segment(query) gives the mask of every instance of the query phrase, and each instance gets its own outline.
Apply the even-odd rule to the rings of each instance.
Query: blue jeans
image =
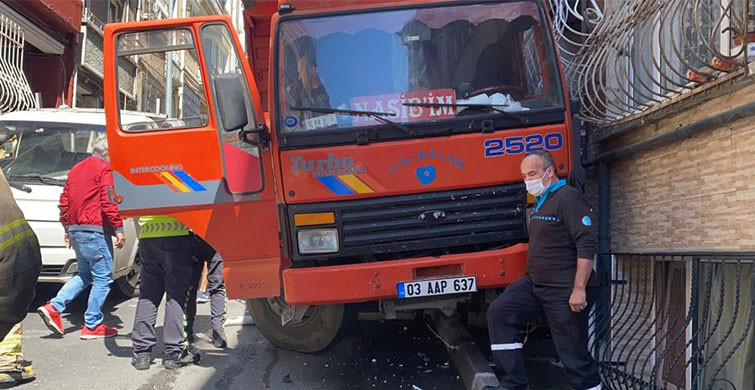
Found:
[[[51,303],[57,311],[63,312],[67,304],[77,297],[87,286],[92,285],[88,301],[87,309],[84,315],[84,324],[91,329],[103,322],[103,315],[101,309],[110,289],[110,285],[112,281],[113,261],[113,250],[110,236],[99,232],[87,231],[71,231],[69,235],[71,244],[77,256],[78,273],[62,287]]]

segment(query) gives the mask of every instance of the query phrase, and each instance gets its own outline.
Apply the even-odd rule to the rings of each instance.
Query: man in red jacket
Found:
[[[62,287],[55,298],[37,310],[50,330],[60,335],[64,333],[60,315],[71,301],[88,286],[92,284],[80,339],[96,339],[115,336],[118,330],[103,324],[102,306],[109,292],[112,280],[113,254],[111,235],[115,233],[116,239],[115,247],[121,248],[125,242],[122,220],[119,216],[114,197],[112,172],[108,160],[107,140],[104,134],[99,134],[93,146],[93,155],[74,166],[69,173],[60,201],[60,219],[66,231],[65,237],[67,245],[72,245],[77,257],[78,273]]]

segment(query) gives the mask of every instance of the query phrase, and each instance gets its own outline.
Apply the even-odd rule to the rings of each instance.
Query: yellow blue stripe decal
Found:
[[[376,192],[385,191],[385,189],[381,186],[372,178],[364,174],[344,174],[346,175],[330,176],[324,176],[316,178],[335,195],[341,196],[346,195],[375,193]]]
[[[318,180],[336,195],[351,195],[355,193],[353,190],[348,187],[341,181],[337,177],[333,176],[325,176],[323,177],[318,177]]]
[[[195,180],[187,173],[183,171],[173,171],[172,173],[181,180],[189,187],[195,192],[206,191],[206,188],[205,188]]]

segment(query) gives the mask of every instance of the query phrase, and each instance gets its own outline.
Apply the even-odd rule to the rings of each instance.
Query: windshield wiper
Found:
[[[413,135],[414,134],[413,130],[404,125],[386,118],[386,116],[397,116],[396,114],[390,113],[367,111],[350,110],[331,108],[303,107],[289,107],[293,110],[330,114],[331,113],[352,116],[371,117],[380,122],[388,125],[409,135]]]
[[[9,186],[25,192],[29,193],[33,192],[31,188],[21,183],[16,182],[12,180],[8,180],[8,182]]]
[[[472,109],[492,111],[502,114],[504,117],[517,120],[522,124],[527,124],[529,120],[527,118],[496,108],[503,105],[472,103],[464,104],[466,103],[433,103],[405,102],[401,105],[412,107],[454,107],[452,108],[463,107]]]
[[[38,174],[30,174],[28,175],[12,175],[8,178],[19,179],[35,179],[44,184],[63,186],[65,185],[65,181],[63,180],[56,179],[42,176]]]

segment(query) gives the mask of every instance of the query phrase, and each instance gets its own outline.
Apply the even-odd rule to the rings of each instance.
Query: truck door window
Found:
[[[217,76],[231,74],[235,74],[243,77],[242,67],[227,28],[224,24],[211,24],[203,26],[200,33],[204,58],[206,65],[208,76],[211,80]],[[248,86],[246,85],[244,98],[246,103],[247,116],[249,123],[245,128],[250,129],[255,127],[254,111],[252,108],[252,103],[248,91]],[[213,96],[221,91],[214,91],[214,85],[211,81],[210,85],[213,90]],[[222,127],[222,121],[218,121],[218,125]]]
[[[256,128],[256,120],[248,85],[246,83],[241,63],[241,58],[231,37],[230,32],[225,24],[213,23],[202,26],[200,33],[202,51],[212,96],[216,96],[224,92],[215,90],[214,77],[231,74],[240,75],[239,79],[244,81],[244,100],[249,122],[243,130],[250,130]],[[223,120],[216,118],[221,145],[223,164],[228,191],[235,195],[243,195],[259,192],[262,188],[262,181],[261,162],[259,156],[259,148],[255,145],[240,140],[239,133],[242,129],[231,131],[222,128]]]
[[[152,121],[125,124],[121,121],[121,128],[125,131],[136,132],[201,127],[206,126],[208,122],[208,110],[196,47],[191,30],[186,28],[146,31],[121,34],[117,39],[117,54],[119,62],[124,58],[137,65],[134,89],[134,95],[138,111],[149,113]]]

